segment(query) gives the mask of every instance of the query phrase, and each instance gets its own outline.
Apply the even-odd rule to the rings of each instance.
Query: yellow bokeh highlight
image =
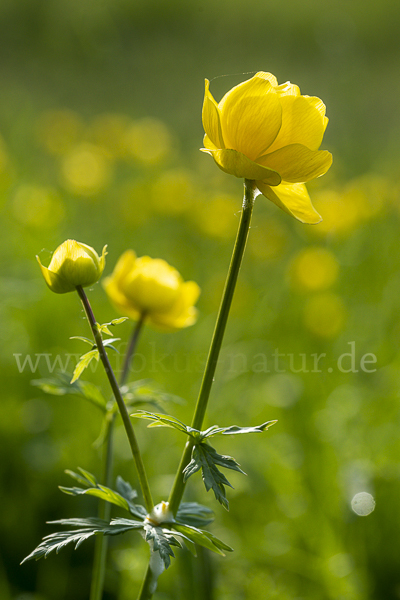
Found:
[[[226,194],[220,193],[209,199],[206,199],[197,205],[196,209],[193,214],[194,219],[201,232],[210,237],[223,239],[230,238],[234,239],[235,233],[238,227],[241,209],[236,197]]]
[[[304,308],[304,323],[308,330],[320,338],[333,339],[341,332],[345,324],[347,313],[344,303],[341,297],[336,294],[329,292],[315,294],[309,298]]]
[[[59,224],[63,218],[65,213],[63,203],[61,198],[57,191],[53,188],[31,184],[23,184],[17,188],[12,199],[12,208],[15,218],[24,225],[42,228],[51,228]]]
[[[184,169],[173,169],[164,172],[156,179],[152,187],[151,200],[154,207],[157,212],[172,214],[179,214],[184,212],[191,207],[194,199],[195,191],[195,185],[192,174],[188,171]]]
[[[126,136],[128,131],[132,124],[131,119],[127,116],[122,114],[106,113],[97,116],[92,122],[90,128],[90,137],[95,144],[103,148],[114,158],[125,158],[127,153],[126,142]]]
[[[334,254],[325,248],[319,247],[310,247],[304,249],[297,254],[289,266],[289,280],[293,288],[302,291],[322,291],[327,289],[333,285],[336,281],[339,273],[339,264]]]
[[[145,164],[150,165],[158,164],[164,160],[172,150],[172,138],[168,128],[164,123],[157,119],[153,118],[144,118],[134,122],[126,132],[125,137],[125,145],[127,153],[133,158],[138,161]]]
[[[277,218],[272,217],[267,219],[258,219],[257,223],[251,227],[248,243],[250,252],[258,259],[263,260],[273,261],[282,257],[286,252],[290,242],[290,238],[287,227]]]
[[[84,143],[73,148],[71,152],[65,156],[62,162],[61,169],[64,184],[68,190],[76,194],[86,196],[90,196],[102,190],[109,184],[112,174],[112,168],[109,158],[101,147],[92,144]]]
[[[391,203],[394,194],[393,187],[386,178],[374,174],[368,174],[351,181],[341,189],[324,190],[313,195],[313,203],[316,209],[323,217],[323,221],[310,231],[310,235],[315,235],[320,237],[336,235],[341,236],[346,236],[350,234],[364,223],[381,215],[387,205]]]
[[[37,123],[37,134],[40,141],[47,151],[51,154],[62,155],[68,152],[80,139],[84,127],[80,117],[73,111],[66,109],[60,109],[58,110],[48,111],[42,114]]]

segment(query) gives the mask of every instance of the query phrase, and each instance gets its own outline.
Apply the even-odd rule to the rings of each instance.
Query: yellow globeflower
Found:
[[[135,253],[131,250],[126,250],[119,259],[111,276],[105,278],[103,285],[111,301],[120,312],[134,320],[138,320],[144,315],[147,321],[157,327],[166,331],[171,331],[192,325],[197,319],[197,311],[194,305],[200,293],[200,287],[193,281],[184,282],[180,274],[163,259],[153,259],[147,256],[137,258]]]
[[[101,276],[105,266],[106,246],[104,246],[101,257],[99,257],[95,250],[85,244],[72,240],[67,240],[57,248],[53,254],[49,267],[47,268],[42,265],[38,256],[36,257],[38,261],[45,280],[49,288],[56,293],[64,293],[75,291],[77,286],[87,287],[97,282]]]
[[[325,104],[318,98],[301,95],[299,87],[288,82],[280,85],[272,74],[259,71],[255,76],[231,89],[217,105],[209,90],[209,81],[206,80],[202,118],[205,132],[203,151],[209,153],[222,170],[237,177],[254,180],[260,192],[286,212],[305,223],[317,223],[322,219],[312,205],[304,183],[325,174],[332,162],[332,155],[326,151],[318,151],[328,122],[325,112]]]

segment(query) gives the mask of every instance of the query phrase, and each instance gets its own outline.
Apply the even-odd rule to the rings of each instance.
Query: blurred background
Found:
[[[59,369],[73,370],[74,359],[86,349],[70,335],[90,335],[77,296],[51,294],[41,277],[34,255],[47,265],[53,250],[67,238],[77,239],[99,250],[108,243],[107,275],[125,249],[166,259],[187,279],[194,279],[202,287],[197,325],[171,335],[145,329],[130,378],[154,380],[161,388],[186,400],[166,409],[189,423],[235,237],[242,195],[242,182],[219,171],[210,157],[199,152],[202,142],[201,110],[206,76],[217,101],[230,88],[262,69],[299,85],[302,93],[323,98],[330,121],[322,147],[333,151],[334,163],[327,175],[309,185],[310,194],[324,221],[316,226],[300,225],[261,196],[256,203],[251,234],[213,391],[206,425],[256,425],[271,418],[280,421],[267,434],[216,439],[217,451],[234,456],[249,476],[230,473],[229,514],[206,493],[198,475],[189,482],[186,498],[211,506],[217,515],[211,530],[236,549],[226,559],[202,553],[197,562],[182,551],[159,583],[158,599],[233,600],[272,598],[283,600],[392,600],[400,598],[400,452],[399,365],[400,312],[399,191],[400,4],[396,0],[307,2],[296,0],[229,2],[225,0],[132,0],[3,0],[0,5],[0,186],[1,234],[0,318],[1,388],[0,417],[1,527],[0,584],[3,600],[85,600],[89,593],[93,540],[35,563],[18,564],[53,529],[46,520],[94,514],[96,500],[62,495],[57,486],[72,483],[62,471],[80,466],[100,476],[100,452],[93,445],[101,426],[101,412],[78,397],[44,395],[30,380],[52,376]],[[111,540],[104,600],[134,599],[146,564],[147,550],[139,536],[127,534]],[[167,497],[184,441],[174,430],[147,430],[143,421],[136,426],[157,502]],[[116,472],[138,486],[121,427],[116,428]],[[98,322],[106,322],[117,316],[99,283],[89,292]],[[106,387],[100,367],[83,377]],[[123,342],[129,337],[132,323],[126,322],[117,331]]]

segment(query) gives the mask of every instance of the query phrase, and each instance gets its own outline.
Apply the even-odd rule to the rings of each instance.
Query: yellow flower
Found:
[[[144,314],[146,320],[158,328],[167,331],[171,331],[192,325],[197,319],[197,311],[194,305],[200,293],[200,287],[193,281],[184,282],[178,272],[165,261],[161,259],[153,259],[147,256],[137,258],[135,253],[131,250],[126,250],[119,259],[112,274],[104,280],[103,285],[111,301],[120,312],[134,320],[138,320]]]
[[[313,207],[304,183],[326,173],[332,162],[332,155],[326,151],[318,151],[328,122],[325,112],[325,106],[319,98],[301,95],[299,87],[288,82],[280,85],[271,73],[259,72],[253,77],[228,91],[218,105],[209,91],[209,81],[206,80],[202,118],[205,132],[203,151],[209,153],[222,170],[237,177],[255,180],[259,191],[283,210],[304,223],[317,223],[322,219]]]
[[[47,268],[42,265],[38,256],[36,257],[38,261],[45,280],[49,288],[56,293],[64,293],[75,291],[77,286],[87,287],[97,282],[101,276],[105,266],[106,246],[104,246],[101,257],[99,257],[95,250],[85,244],[72,240],[67,240],[57,248],[53,254],[49,267]]]

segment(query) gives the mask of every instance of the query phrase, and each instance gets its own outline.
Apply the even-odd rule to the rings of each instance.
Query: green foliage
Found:
[[[107,402],[99,388],[92,383],[87,381],[77,380],[72,383],[70,381],[70,376],[59,372],[55,377],[37,380],[32,380],[31,384],[41,389],[44,393],[57,396],[74,395],[85,398],[106,413],[107,407]]]
[[[213,447],[206,443],[201,443],[194,446],[192,452],[192,457],[190,462],[183,471],[185,481],[196,472],[201,469],[203,481],[208,492],[211,488],[217,500],[228,510],[229,504],[226,495],[225,486],[233,487],[224,475],[217,467],[217,465],[226,468],[240,472],[245,474],[236,461],[231,457],[218,454]]]
[[[86,540],[95,535],[101,534],[108,535],[118,535],[129,530],[142,528],[142,523],[124,519],[116,519],[109,522],[95,518],[91,518],[81,519],[78,518],[74,519],[63,519],[49,522],[49,524],[71,525],[80,527],[79,529],[53,533],[45,537],[39,546],[20,563],[22,564],[30,560],[37,560],[42,557],[46,558],[53,550],[57,553],[67,545],[71,543],[75,543],[75,550]]]

